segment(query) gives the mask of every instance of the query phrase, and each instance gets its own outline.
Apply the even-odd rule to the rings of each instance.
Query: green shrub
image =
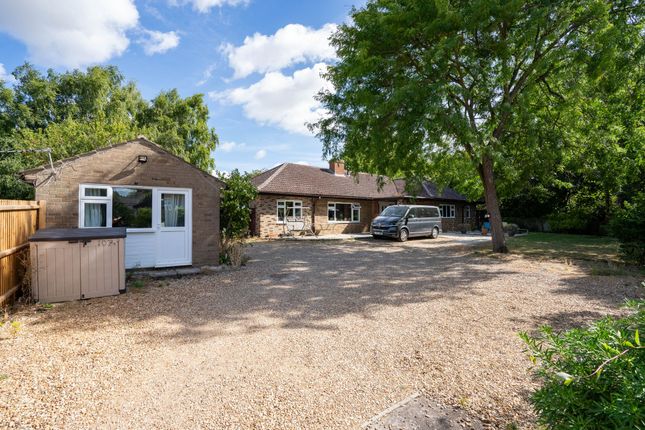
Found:
[[[221,191],[220,208],[220,226],[222,234],[230,238],[239,238],[248,235],[251,219],[251,205],[257,195],[257,190],[252,183],[250,174],[241,174],[236,168],[228,175],[224,175],[220,174],[220,178],[226,183],[226,187]]]
[[[543,382],[543,386],[532,394],[531,401],[539,416],[539,422],[550,429],[645,429],[645,342],[641,343],[639,336],[645,329],[645,301],[631,304],[636,312],[623,319],[604,318],[587,328],[570,330],[563,333],[556,333],[549,327],[542,327],[540,336],[532,337],[524,333],[520,335],[527,345],[531,360],[536,366],[535,373]]]
[[[518,225],[513,223],[511,223],[503,222],[503,229],[505,233],[512,237],[516,235],[519,229]]]
[[[547,219],[550,231],[557,233],[582,234],[598,234],[600,230],[600,220],[593,215],[580,211],[570,210],[572,211],[558,213],[550,215]]]
[[[645,264],[645,193],[638,193],[632,200],[632,202],[626,202],[624,208],[619,209],[614,215],[610,224],[611,234],[621,242],[620,248],[621,256],[625,261],[642,265]]]

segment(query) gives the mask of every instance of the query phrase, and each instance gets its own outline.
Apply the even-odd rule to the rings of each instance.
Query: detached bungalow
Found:
[[[220,180],[190,164],[143,137],[134,140],[110,146],[54,163],[53,167],[46,166],[22,172],[23,179],[35,187],[36,199],[47,200],[46,224],[48,228],[93,228],[126,227],[125,268],[137,268],[219,264],[219,208],[220,190],[224,185]]]
[[[251,232],[255,235],[263,237],[276,237],[284,233],[286,224],[289,220],[298,219],[306,220],[318,234],[356,233],[369,232],[371,220],[386,207],[391,205],[409,203],[434,205],[440,208],[443,220],[443,231],[457,230],[459,224],[466,223],[472,228],[475,224],[475,206],[454,190],[447,188],[440,192],[434,184],[424,181],[418,192],[413,195],[406,193],[406,180],[392,180],[384,177],[383,187],[379,187],[378,177],[361,172],[355,176],[346,173],[343,162],[330,162],[329,169],[286,163],[280,165],[255,176],[252,180],[258,191],[258,196],[252,207]]]

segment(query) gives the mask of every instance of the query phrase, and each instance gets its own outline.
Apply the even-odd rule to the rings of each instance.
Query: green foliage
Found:
[[[539,183],[551,176],[565,154],[573,160],[580,150],[568,151],[585,128],[585,112],[575,111],[583,83],[589,82],[589,87],[610,72],[633,69],[641,61],[643,4],[630,1],[577,0],[569,2],[500,0],[463,1],[419,0],[371,0],[362,8],[352,10],[352,21],[342,25],[332,39],[340,61],[330,67],[326,76],[333,83],[334,91],[323,91],[318,97],[330,114],[311,126],[323,142],[326,157],[344,159],[349,170],[391,175],[401,172],[407,177],[466,178],[465,189],[475,191],[474,178],[480,178],[494,230],[502,228],[497,199],[498,186],[503,195],[512,195],[531,181]],[[604,154],[600,149],[608,136],[604,131],[604,123],[599,119],[593,122],[595,155]],[[602,174],[602,180],[609,181],[613,157]],[[496,249],[505,249],[503,242],[494,244]],[[615,134],[607,145],[615,145]]]
[[[584,234],[591,233],[598,233],[598,229],[600,221],[594,213],[586,213],[579,208],[568,212],[555,213],[547,217],[547,220],[551,231],[558,233]]]
[[[220,210],[220,224],[223,235],[229,238],[239,238],[247,235],[249,230],[251,209],[250,205],[257,195],[257,190],[251,182],[251,176],[247,174],[242,174],[236,169],[228,176],[219,176],[226,183],[226,187],[221,191]]]
[[[645,428],[645,351],[639,335],[645,331],[645,301],[633,304],[635,313],[623,319],[605,318],[584,329],[579,328],[556,334],[549,326],[541,328],[541,336],[534,337],[522,332],[521,337],[527,343],[531,361],[536,365],[535,374],[543,381],[543,386],[532,394],[531,400],[539,416],[540,423],[551,429],[636,429]]]
[[[28,150],[51,148],[53,160],[57,160],[144,135],[185,160],[206,171],[213,170],[214,164],[211,154],[218,141],[215,131],[207,126],[208,109],[200,93],[183,99],[176,90],[162,92],[150,102],[144,100],[134,83],[127,81],[115,66],[91,67],[84,72],[77,70],[60,74],[50,70],[44,75],[26,63],[12,72],[17,80],[12,89],[0,81],[0,150]],[[18,181],[16,172],[48,162],[44,153],[26,152],[22,153],[0,153],[0,198],[29,198],[30,189]]]
[[[130,284],[130,287],[137,289],[140,289],[144,287],[145,285],[144,281],[140,279],[135,279],[137,280],[133,280]]]
[[[626,202],[624,207],[616,212],[610,226],[613,236],[619,239],[621,255],[626,261],[642,265],[645,265],[645,192],[641,192],[630,202]]]

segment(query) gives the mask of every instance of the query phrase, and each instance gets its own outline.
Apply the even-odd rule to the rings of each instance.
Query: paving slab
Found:
[[[478,430],[484,428],[480,421],[470,416],[465,412],[457,408],[441,404],[428,398],[420,393],[416,393],[382,412],[374,417],[363,425],[363,429],[368,430],[457,430],[469,429]]]

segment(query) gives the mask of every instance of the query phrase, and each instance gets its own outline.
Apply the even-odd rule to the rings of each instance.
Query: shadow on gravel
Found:
[[[38,323],[48,324],[55,330],[75,329],[96,330],[117,325],[129,325],[154,319],[165,323],[148,331],[131,331],[141,335],[141,342],[194,342],[213,337],[253,333],[270,328],[306,328],[314,330],[336,330],[334,319],[351,314],[370,320],[374,310],[380,307],[400,307],[407,304],[443,300],[452,301],[457,310],[461,298],[486,294],[477,287],[478,283],[518,273],[502,260],[473,256],[471,248],[438,241],[413,241],[403,244],[379,240],[354,242],[270,242],[255,244],[247,250],[252,259],[248,266],[240,270],[169,281],[152,281],[148,287],[138,291],[131,289],[126,295],[65,304],[48,313]],[[633,288],[617,288],[610,293],[585,285],[584,278],[574,278],[563,285],[561,294],[577,294],[618,306],[626,296],[634,296]],[[534,321],[536,327],[545,323],[565,327],[596,315],[576,315],[574,310],[570,315],[542,316]]]
[[[64,304],[49,312],[38,323],[47,323],[57,330],[74,329],[95,330],[117,324],[131,324],[151,319],[162,319],[175,328],[165,333],[149,333],[151,341],[169,340],[185,342],[246,331],[256,332],[264,327],[255,321],[258,315],[271,320],[268,325],[286,328],[335,329],[334,319],[351,313],[369,319],[373,309],[383,306],[397,306],[440,299],[458,300],[464,296],[483,294],[473,287],[474,283],[512,273],[495,267],[499,262],[474,259],[459,251],[460,247],[437,246],[434,241],[412,241],[405,244],[383,241],[362,241],[358,242],[269,242],[254,245],[247,250],[252,259],[246,267],[240,270],[167,281],[150,281],[147,288],[136,290],[132,288],[124,295]],[[68,320],[70,311],[74,314],[73,320]]]

